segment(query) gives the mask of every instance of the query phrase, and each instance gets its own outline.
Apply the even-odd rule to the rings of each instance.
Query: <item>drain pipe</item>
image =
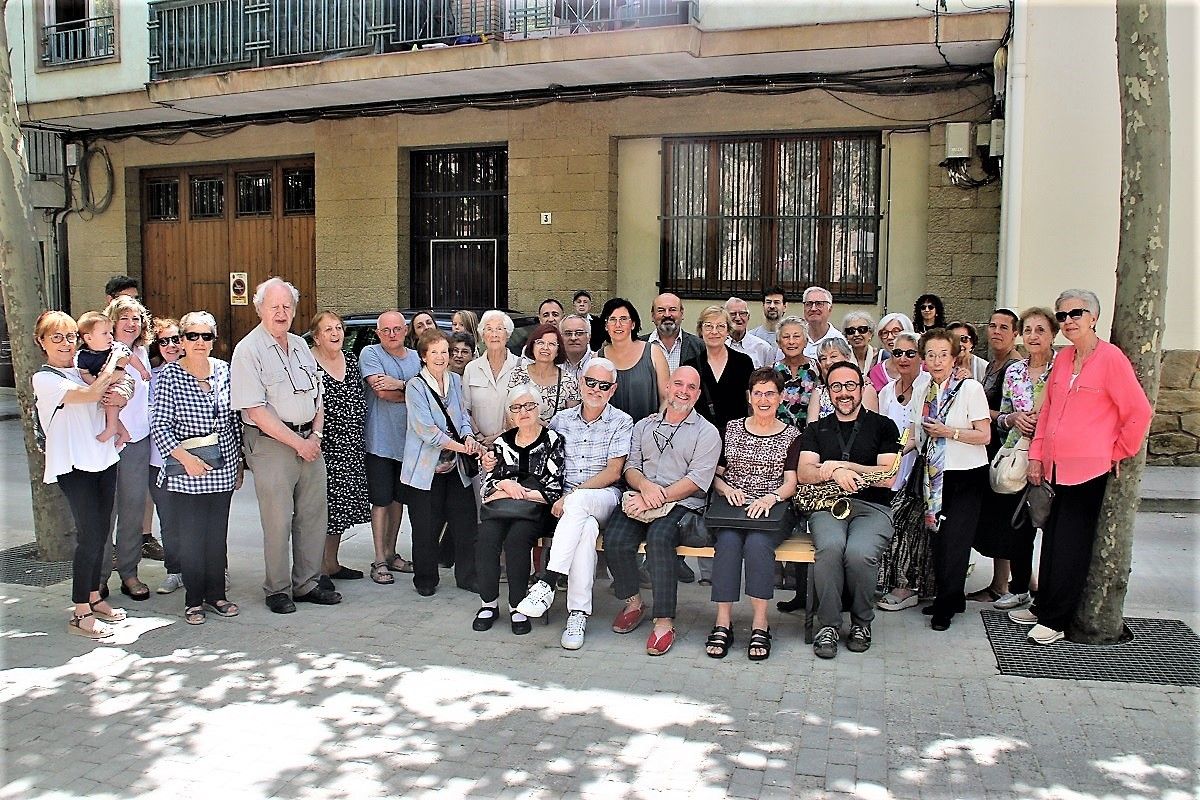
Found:
[[[1012,37],[1009,44],[1006,82],[1003,174],[997,272],[997,307],[1017,307],[1019,291],[1021,211],[1025,98],[1026,93],[1028,12],[1026,0],[1015,0],[1013,7]]]

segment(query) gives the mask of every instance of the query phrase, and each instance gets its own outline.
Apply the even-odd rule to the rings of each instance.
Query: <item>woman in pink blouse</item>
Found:
[[[1144,442],[1153,412],[1128,360],[1119,348],[1098,338],[1095,330],[1100,311],[1098,297],[1088,290],[1066,290],[1055,302],[1055,316],[1070,345],[1057,354],[1030,449],[1029,482],[1036,485],[1048,479],[1057,494],[1045,529],[1038,577],[1039,591],[1031,608],[1011,611],[1009,617],[1019,623],[1033,625],[1028,638],[1042,645],[1060,641],[1085,588],[1098,518],[1109,474],[1118,471],[1120,462],[1137,454]]]

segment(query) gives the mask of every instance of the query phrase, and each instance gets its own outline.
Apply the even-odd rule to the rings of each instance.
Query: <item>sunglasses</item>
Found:
[[[515,415],[521,412],[530,412],[539,408],[539,403],[533,401],[519,404],[513,404],[508,407],[511,414]]]
[[[925,304],[921,306],[921,311],[936,311],[936,306],[929,304]]]
[[[1066,312],[1062,311],[1056,312],[1055,315],[1056,320],[1060,323],[1064,322],[1069,318],[1077,320],[1081,318],[1084,313],[1088,313],[1088,309],[1082,308],[1076,308]]]
[[[828,384],[828,388],[831,392],[850,391],[854,391],[860,388],[864,384],[854,381],[848,381],[844,382],[836,382]]]
[[[903,358],[901,357],[913,358],[918,356],[918,351],[914,349],[903,350],[899,349],[895,349],[891,351],[892,356],[896,358]]]
[[[188,341],[193,342],[198,340],[202,340],[206,342],[210,342],[216,339],[216,334],[209,332],[186,332],[181,335]]]
[[[585,376],[583,380],[585,384],[588,388],[598,389],[601,391],[607,391],[613,387],[615,383],[611,381],[607,381],[596,379],[592,377]]]
[[[870,326],[865,326],[849,327],[844,330],[845,335],[852,335],[869,334],[872,330]]]
[[[960,342],[965,344],[972,343],[972,338],[968,335],[963,335],[958,337]]]
[[[179,345],[183,337],[180,335],[173,335],[175,336],[160,337],[156,340],[162,345]]]

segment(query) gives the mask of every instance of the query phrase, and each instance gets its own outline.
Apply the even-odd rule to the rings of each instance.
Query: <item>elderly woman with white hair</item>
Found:
[[[875,364],[879,355],[877,350],[871,344],[876,328],[876,324],[872,315],[862,310],[852,310],[843,316],[842,331],[851,347],[853,358],[852,363],[857,364],[864,377]]]
[[[472,421],[472,426],[483,445],[490,447],[506,426],[505,409],[508,386],[512,372],[520,366],[520,358],[507,349],[507,343],[515,328],[513,321],[505,312],[493,309],[484,312],[478,323],[478,337],[484,348],[483,354],[466,365],[462,377],[464,403]]]
[[[167,489],[177,522],[185,596],[185,622],[195,625],[204,623],[208,611],[222,617],[235,617],[240,609],[226,598],[225,578],[229,513],[232,494],[241,481],[240,434],[231,400],[230,368],[226,362],[210,357],[217,334],[216,320],[206,310],[187,314],[179,321],[184,354],[180,359],[164,366],[155,383],[155,404],[151,412],[151,430],[155,445],[164,456],[164,466],[159,475],[159,486]]]
[[[896,364],[891,361],[891,355],[897,335],[902,332],[914,332],[913,322],[907,315],[900,313],[890,313],[880,319],[876,329],[882,346],[877,352],[875,363],[870,368],[866,375],[878,393],[890,382],[899,378],[899,370]]]
[[[848,342],[839,338],[830,338],[821,342],[818,348],[817,363],[823,384],[827,380],[826,376],[833,365],[844,362],[854,363],[854,355]],[[834,412],[833,406],[828,387],[823,385],[819,391],[812,392],[806,421],[810,424]],[[864,380],[862,403],[863,407],[875,412],[879,410],[878,394],[870,382]]]
[[[478,632],[490,629],[499,615],[498,606],[501,550],[503,550],[508,576],[509,611],[513,634],[527,634],[531,628],[527,618],[515,610],[525,595],[531,570],[531,550],[550,520],[549,509],[563,494],[564,440],[558,433],[542,425],[540,417],[544,402],[539,387],[524,381],[509,389],[506,396],[506,411],[512,426],[495,438],[491,451],[496,463],[482,479],[482,505],[476,545],[476,572],[481,604],[471,627]]]
[[[1033,626],[1028,639],[1045,646],[1062,639],[1085,590],[1099,516],[1110,474],[1119,474],[1120,463],[1138,454],[1144,442],[1154,412],[1126,355],[1117,347],[1099,338],[1096,330],[1100,313],[1099,300],[1092,291],[1075,289],[1062,292],[1055,303],[1055,318],[1070,344],[1056,355],[1029,451],[1028,483],[1036,485],[1049,480],[1056,494],[1045,526],[1038,575],[1039,590],[1031,607],[1008,612],[1012,621]]]

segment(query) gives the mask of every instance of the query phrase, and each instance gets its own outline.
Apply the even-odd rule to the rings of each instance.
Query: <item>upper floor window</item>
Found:
[[[42,17],[41,62],[44,67],[59,67],[116,58],[117,52],[116,21],[116,0],[45,0],[44,4],[40,4]]]
[[[879,170],[880,136],[873,134],[830,134],[760,137],[711,137],[664,140],[664,189],[660,265],[662,290],[690,297],[757,297],[765,287],[778,286],[797,296],[810,284],[828,287],[837,301],[874,303],[878,286]]]

